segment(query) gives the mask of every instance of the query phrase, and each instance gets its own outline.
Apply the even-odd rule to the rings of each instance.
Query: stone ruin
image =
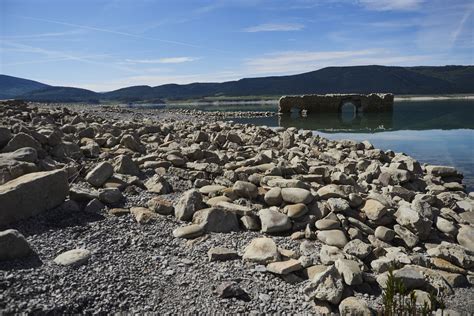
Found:
[[[389,93],[380,94],[378,93],[373,93],[369,94],[330,94],[320,95],[316,94],[296,96],[284,96],[279,99],[279,113],[290,113],[293,108],[298,108],[300,112],[304,110],[308,113],[315,112],[341,112],[343,105],[347,103],[351,103],[354,105],[356,113],[361,112],[384,112],[393,110],[394,95]]]

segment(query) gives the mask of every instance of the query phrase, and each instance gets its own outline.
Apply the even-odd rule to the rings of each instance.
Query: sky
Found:
[[[0,0],[0,73],[34,80],[53,85],[80,87],[97,91],[108,91],[128,86],[141,85],[155,86],[168,83],[217,82],[253,77],[294,74],[311,71],[329,66],[378,65],[412,66],[417,65],[474,65],[474,1],[468,0],[199,0]]]

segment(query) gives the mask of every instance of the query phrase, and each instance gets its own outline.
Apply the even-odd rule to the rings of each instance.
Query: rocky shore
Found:
[[[90,106],[65,107],[5,101],[0,103],[0,313],[80,313],[95,314],[120,312],[178,314],[266,313],[368,315],[383,312],[383,297],[391,273],[409,291],[414,290],[418,306],[430,305],[436,315],[464,315],[474,311],[474,194],[466,192],[460,173],[452,167],[425,165],[404,154],[376,149],[369,142],[331,141],[304,130],[261,127],[220,121],[225,117],[198,112],[148,110]],[[446,307],[434,306],[429,294],[436,296]]]

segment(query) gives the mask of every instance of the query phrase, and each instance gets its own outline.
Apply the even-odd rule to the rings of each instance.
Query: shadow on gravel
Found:
[[[96,213],[89,213],[80,211],[76,212],[66,211],[59,207],[57,208],[25,220],[19,221],[6,227],[0,227],[0,230],[12,228],[18,230],[26,237],[39,234],[49,230],[54,230],[77,226],[83,226],[90,222],[100,221],[105,218],[102,214]]]
[[[38,267],[42,265],[43,263],[39,257],[36,253],[34,253],[29,256],[25,258],[21,258],[12,260],[4,261],[0,262],[0,271],[21,270],[26,269],[30,269]],[[1,285],[0,283],[0,287],[1,289]]]

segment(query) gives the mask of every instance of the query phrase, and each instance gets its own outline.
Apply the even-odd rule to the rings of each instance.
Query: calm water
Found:
[[[444,100],[442,101],[396,101],[393,113],[368,113],[356,115],[352,112],[316,114],[301,118],[298,112],[287,115],[264,118],[238,119],[232,120],[237,122],[271,126],[295,127],[312,130],[316,133],[330,139],[343,139],[368,140],[377,147],[385,150],[390,149],[396,152],[404,152],[424,163],[447,165],[454,166],[465,175],[464,182],[467,186],[469,191],[474,191],[474,100]],[[198,107],[204,110],[224,110],[233,111],[240,110],[245,111],[249,110],[276,111],[277,104],[268,104],[222,105],[203,105]]]

